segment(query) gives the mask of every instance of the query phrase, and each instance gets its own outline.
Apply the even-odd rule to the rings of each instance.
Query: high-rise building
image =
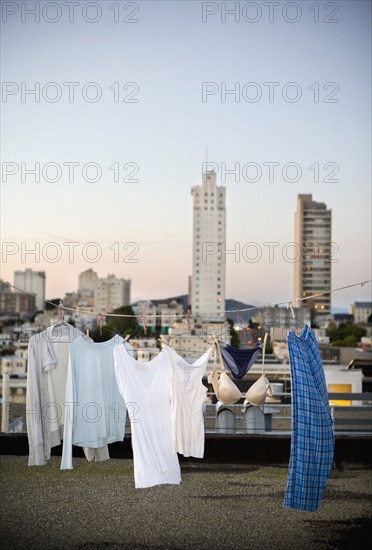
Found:
[[[313,295],[318,293],[329,292],[331,288],[332,212],[324,203],[314,201],[311,194],[304,195],[300,194],[297,201],[297,210],[295,214],[295,241],[297,249],[296,261],[294,261],[294,299]],[[312,308],[312,320],[317,324],[329,316],[331,312],[331,293],[310,299],[303,302],[295,302],[294,306],[306,305]]]
[[[35,296],[19,291],[13,291],[10,284],[0,280],[0,317],[3,318],[30,317],[36,312],[35,302]]]
[[[83,316],[90,312],[92,314],[95,310],[95,292],[98,279],[98,275],[93,269],[89,269],[79,274],[78,284],[78,288],[76,300],[77,306],[77,312],[76,312],[78,316]]]
[[[96,312],[107,313],[121,307],[130,305],[130,300],[131,280],[121,279],[123,278],[117,279],[115,275],[109,275],[105,278],[97,278],[94,294],[94,307]]]
[[[94,293],[98,277],[97,273],[93,269],[89,269],[79,274],[78,291],[79,293],[83,293],[90,292]]]
[[[46,276],[44,271],[34,271],[31,269],[27,269],[24,271],[14,271],[14,286],[18,289],[22,290],[29,293],[35,294],[35,306],[38,311],[43,311],[45,308],[45,290]]]
[[[225,298],[225,260],[222,255],[226,245],[226,226],[225,187],[217,185],[215,171],[207,171],[203,175],[203,184],[192,187],[193,205],[193,256],[191,302],[192,317],[202,321],[210,321],[215,322],[224,320]]]

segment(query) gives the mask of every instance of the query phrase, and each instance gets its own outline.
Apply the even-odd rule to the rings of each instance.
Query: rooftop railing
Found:
[[[243,400],[236,404],[228,405],[212,402],[215,397],[214,393],[207,393],[208,400],[203,405],[205,433],[218,434],[262,434],[273,435],[277,434],[290,435],[291,431],[291,412],[290,393],[275,393],[273,398],[268,398],[265,404],[261,407],[256,407]],[[372,393],[328,393],[331,412],[334,423],[334,430],[336,434],[359,435],[372,435]],[[25,433],[27,429],[26,404],[9,403],[7,407],[8,411],[7,433]],[[126,419],[125,433],[130,435],[130,411]]]

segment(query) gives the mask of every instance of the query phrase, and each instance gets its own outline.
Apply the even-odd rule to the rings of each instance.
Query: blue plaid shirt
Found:
[[[314,511],[318,508],[333,463],[334,447],[333,424],[328,401],[328,395],[324,372],[315,335],[309,326],[305,325],[301,335],[297,336],[290,331],[288,335],[288,344],[291,379],[292,409],[292,423],[291,446],[287,486],[284,499],[284,507],[291,507],[299,510]]]

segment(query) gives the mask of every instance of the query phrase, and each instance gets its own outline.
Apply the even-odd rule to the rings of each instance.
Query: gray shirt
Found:
[[[29,341],[28,352],[28,366],[26,404],[27,430],[29,446],[29,466],[44,465],[50,457],[52,447],[60,445],[63,437],[64,406],[66,387],[69,348],[69,344],[81,337],[85,338],[84,333],[67,323],[49,327],[44,331],[31,337]],[[103,461],[109,458],[108,447],[104,446],[96,449],[84,448],[85,457],[89,460]]]

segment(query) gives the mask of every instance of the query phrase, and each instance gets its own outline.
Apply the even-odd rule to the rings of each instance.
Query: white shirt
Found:
[[[205,439],[204,420],[202,407],[206,397],[207,391],[207,387],[203,385],[202,378],[205,372],[213,348],[211,348],[192,364],[187,363],[175,350],[164,344],[163,347],[168,357],[173,369],[173,374],[171,388],[171,410],[172,432],[173,443],[177,452],[187,457],[203,458],[204,454],[204,443]]]

